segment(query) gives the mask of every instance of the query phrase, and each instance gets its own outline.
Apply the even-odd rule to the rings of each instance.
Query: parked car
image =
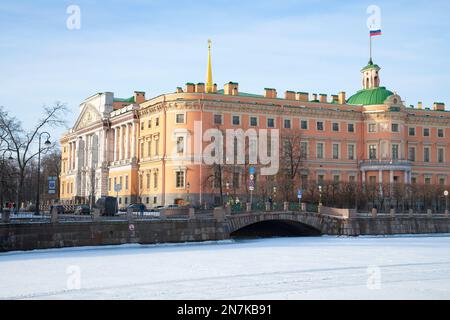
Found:
[[[52,205],[50,208],[50,212],[51,214],[53,210],[57,210],[57,214],[64,214],[65,212],[65,210],[64,206],[60,205]]]
[[[80,205],[75,208],[75,212],[74,213],[78,215],[89,215],[91,212],[90,207],[87,205]]]
[[[168,208],[178,208],[181,206],[177,204],[171,204],[166,207]]]
[[[97,201],[95,205],[96,208],[100,210],[100,214],[103,216],[113,216],[116,214],[117,208],[117,198],[113,197],[102,197],[97,200]]]
[[[142,212],[147,211],[147,210],[145,205],[141,203],[142,204],[132,204],[128,206],[127,210],[128,212],[128,209],[132,209],[133,212]]]

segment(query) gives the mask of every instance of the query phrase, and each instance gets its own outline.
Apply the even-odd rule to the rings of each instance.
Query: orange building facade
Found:
[[[260,95],[240,92],[238,83],[229,82],[220,91],[212,81],[211,61],[209,56],[207,83],[187,83],[185,88],[177,88],[175,92],[148,99],[143,92],[136,92],[131,99],[116,99],[112,93],[101,93],[87,99],[80,105],[80,116],[72,129],[62,137],[62,169],[60,178],[61,202],[74,203],[106,196],[118,196],[120,208],[133,203],[143,203],[150,207],[189,202],[198,205],[218,203],[218,193],[227,193],[231,188],[234,196],[243,199],[248,192],[248,163],[226,169],[218,184],[213,166],[198,161],[195,142],[199,135],[203,137],[210,129],[221,130],[277,130],[280,134],[280,146],[284,135],[297,136],[303,155],[298,177],[298,185],[292,186],[295,190],[307,181],[334,181],[383,184],[391,183],[450,185],[450,115],[442,102],[425,109],[420,102],[416,107],[406,106],[400,96],[380,86],[380,67],[371,61],[361,70],[362,90],[347,98],[345,92],[331,95],[287,91],[280,98],[275,89],[267,88]],[[255,197],[261,193],[262,187],[256,181]],[[284,155],[281,146],[279,154],[282,161]],[[201,141],[202,150],[209,142]]]

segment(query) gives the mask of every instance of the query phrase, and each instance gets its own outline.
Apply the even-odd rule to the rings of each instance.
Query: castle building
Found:
[[[119,99],[109,92],[96,94],[81,103],[79,117],[74,126],[61,138],[62,160],[60,180],[61,200],[68,203],[78,203],[105,196],[117,196],[121,208],[140,201],[150,207],[189,202],[199,204],[217,202],[217,190],[228,190],[231,184],[235,194],[248,193],[248,165],[238,166],[217,185],[217,180],[207,181],[212,169],[210,165],[195,161],[195,134],[202,136],[210,129],[244,129],[278,129],[282,135],[290,132],[299,137],[299,142],[304,153],[299,177],[298,188],[307,181],[337,181],[380,184],[386,183],[429,184],[448,185],[450,180],[450,114],[443,103],[436,103],[430,108],[424,108],[420,102],[417,107],[406,106],[398,94],[380,86],[380,67],[371,61],[361,70],[362,89],[347,99],[345,91],[332,95],[287,91],[280,97],[274,88],[265,88],[263,95],[240,92],[238,83],[229,82],[219,91],[212,79],[211,47],[209,42],[207,83],[187,83],[184,88],[178,87],[175,92],[147,99],[144,92],[135,92],[131,99]]]

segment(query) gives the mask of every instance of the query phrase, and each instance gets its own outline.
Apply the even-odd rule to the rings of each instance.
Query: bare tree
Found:
[[[20,121],[15,117],[10,117],[2,108],[0,111],[0,127],[4,134],[3,139],[8,143],[8,148],[12,153],[16,163],[18,171],[18,184],[17,205],[19,206],[23,199],[23,193],[26,169],[31,160],[35,158],[40,153],[45,152],[53,148],[55,144],[50,147],[35,146],[40,134],[46,129],[61,126],[65,124],[64,116],[67,110],[66,105],[60,103],[56,103],[52,106],[43,106],[43,116],[37,120],[37,124],[30,130],[24,130]]]

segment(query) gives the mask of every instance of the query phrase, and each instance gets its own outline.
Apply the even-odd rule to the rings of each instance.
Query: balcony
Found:
[[[359,166],[361,170],[390,170],[407,171],[411,171],[411,162],[407,160],[401,159],[381,159],[383,160],[375,159],[368,159],[359,161]]]

